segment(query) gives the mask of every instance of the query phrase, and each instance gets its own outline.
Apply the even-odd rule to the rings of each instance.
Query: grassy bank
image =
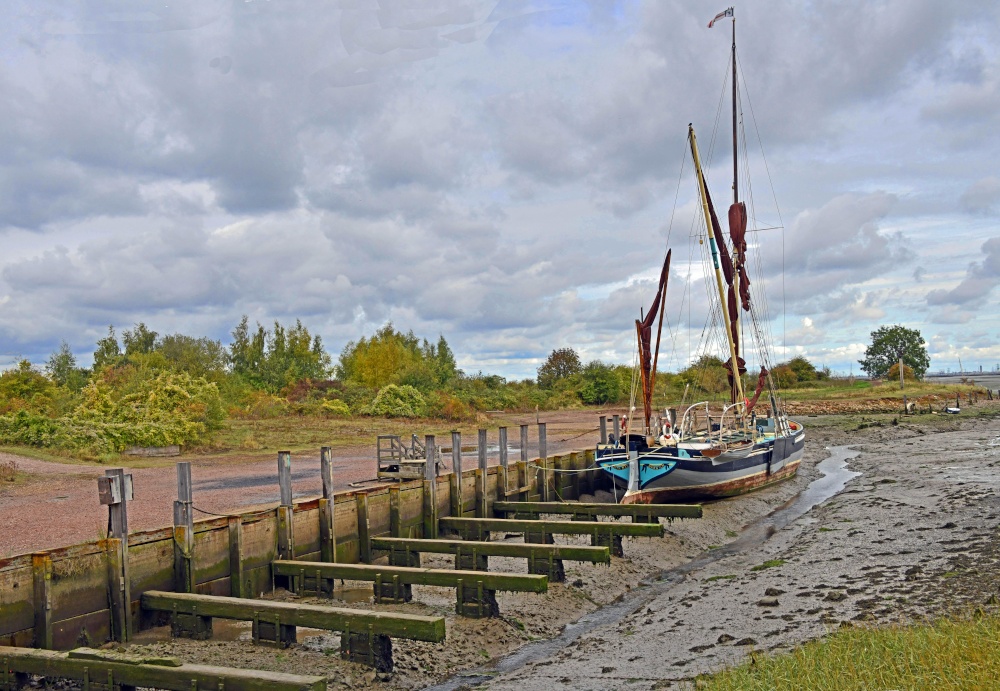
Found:
[[[739,667],[697,679],[696,688],[712,691],[772,691],[809,689],[813,691],[842,691],[848,689],[996,689],[1000,676],[1000,616],[975,614],[951,619],[939,619],[927,625],[850,628],[842,629],[821,640],[808,643],[788,653],[774,656],[756,654]]]

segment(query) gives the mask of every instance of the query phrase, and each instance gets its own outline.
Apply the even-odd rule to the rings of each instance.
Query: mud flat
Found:
[[[528,691],[535,689],[685,688],[694,676],[740,662],[749,655],[786,649],[842,626],[911,621],[976,607],[995,611],[1000,580],[996,534],[1000,516],[1000,476],[995,467],[1000,460],[1000,420],[980,419],[869,427],[846,437],[829,429],[811,436],[812,450],[819,440],[841,444],[854,440],[859,454],[847,462],[857,474],[843,491],[773,533],[768,540],[719,559],[705,559],[704,565],[677,578],[662,574],[667,582],[635,611],[614,624],[589,633],[549,656],[494,679],[483,688]]]

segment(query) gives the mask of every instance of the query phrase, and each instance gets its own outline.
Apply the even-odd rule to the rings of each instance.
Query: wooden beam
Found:
[[[246,594],[243,590],[246,588],[243,562],[242,543],[242,515],[230,515],[228,519],[229,553],[230,563],[230,596],[235,597],[241,597]]]
[[[10,671],[15,672],[12,676],[28,674],[54,678],[65,678],[83,682],[84,688],[90,688],[91,684],[110,684],[116,688],[139,687],[185,691],[193,689],[224,689],[228,691],[325,691],[327,683],[324,677],[201,665],[182,664],[174,658],[145,658],[86,648],[65,652],[0,646],[0,666],[3,670],[0,679]]]
[[[494,513],[539,515],[544,514],[565,514],[579,516],[604,516],[641,518],[647,521],[663,518],[702,518],[702,506],[697,504],[691,505],[673,504],[611,504],[568,502],[521,502],[499,501],[494,503]]]
[[[457,587],[464,583],[482,583],[483,588],[496,591],[535,592],[547,592],[547,578],[538,575],[497,573],[491,572],[435,569],[361,564],[333,564],[318,562],[277,560],[271,565],[277,575],[293,578],[300,577],[317,577],[323,579],[339,579],[390,583],[396,577],[402,584]]]
[[[258,620],[288,626],[296,626],[339,631],[362,631],[421,641],[439,642],[445,639],[445,619],[440,617],[346,609],[286,602],[155,591],[146,591],[141,600],[143,609],[247,621]],[[285,562],[295,564],[310,562]]]
[[[427,540],[396,538],[372,538],[372,546],[377,549],[416,552],[455,554],[476,552],[480,555],[535,559],[546,559],[550,558],[597,563],[610,563],[610,555],[607,547],[599,547],[575,545],[549,545],[465,540]]]
[[[174,503],[173,521],[174,529],[174,589],[180,592],[193,592],[195,584],[193,569],[194,530],[193,525],[193,494],[190,462],[178,462],[176,466],[177,488],[177,499]]]
[[[52,582],[53,568],[51,556],[46,552],[32,553],[32,568],[34,592],[34,645],[39,648],[53,649],[52,594]]]
[[[596,533],[636,537],[663,537],[664,527],[660,524],[577,521],[525,520],[465,518],[445,517],[438,520],[442,527],[461,532],[465,530],[474,529],[489,531],[514,532],[542,532],[554,534],[575,534],[592,535]]]

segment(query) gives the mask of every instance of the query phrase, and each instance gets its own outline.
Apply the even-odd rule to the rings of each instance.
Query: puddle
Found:
[[[592,630],[618,622],[648,604],[651,600],[669,590],[689,574],[725,557],[735,555],[764,543],[777,531],[785,527],[817,505],[842,491],[849,481],[861,474],[847,469],[847,461],[861,453],[846,446],[829,447],[830,455],[816,466],[823,475],[809,484],[807,488],[770,514],[751,524],[741,532],[737,539],[725,546],[712,550],[677,568],[662,572],[655,579],[641,582],[639,586],[620,600],[585,615],[575,622],[568,624],[556,638],[530,643],[494,663],[463,672],[436,685],[425,687],[425,691],[455,691],[460,688],[476,686],[493,680],[496,676],[516,670],[529,663],[549,657]]]

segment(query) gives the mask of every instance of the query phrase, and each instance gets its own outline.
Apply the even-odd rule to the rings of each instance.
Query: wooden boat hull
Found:
[[[628,491],[628,471],[622,469],[628,462],[626,452],[612,453],[598,449],[597,464],[611,475],[618,491],[624,491],[620,503],[659,503],[728,497],[745,493],[785,480],[795,475],[804,452],[804,432],[800,425],[793,435],[755,444],[753,447],[725,453],[715,458],[707,458],[694,454],[678,453],[677,447],[663,447],[647,450],[640,455],[639,462],[640,480],[638,488]],[[659,471],[649,471],[658,466]]]

